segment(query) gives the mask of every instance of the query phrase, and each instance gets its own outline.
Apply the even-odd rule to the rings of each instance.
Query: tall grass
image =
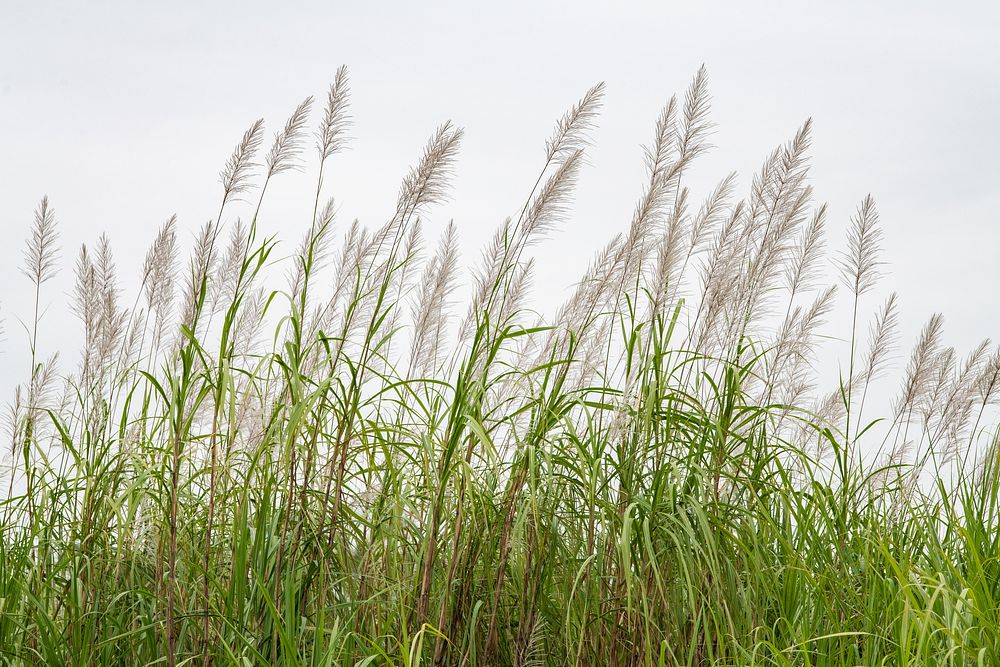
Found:
[[[348,76],[341,68],[325,100],[318,131],[309,138],[310,97],[268,143],[262,120],[247,129],[222,171],[219,207],[183,265],[175,218],[164,223],[146,257],[141,281],[121,287],[108,238],[76,254],[74,307],[85,337],[78,367],[62,372],[37,344],[46,283],[59,268],[55,211],[43,198],[31,232],[24,265],[37,304],[28,325],[31,369],[9,406],[10,470],[0,546],[0,647],[4,664],[343,665],[999,665],[1000,475],[994,408],[1000,393],[1000,352],[986,341],[964,359],[942,343],[942,317],[933,315],[916,341],[892,405],[880,420],[865,411],[897,345],[896,295],[877,308],[881,237],[875,200],[861,201],[842,251],[827,253],[825,205],[816,206],[808,179],[810,122],[768,156],[741,199],[732,174],[700,200],[686,186],[688,169],[707,149],[711,127],[706,73],[699,70],[684,96],[667,101],[645,153],[647,172],[630,224],[599,251],[567,303],[542,320],[528,309],[532,246],[570,214],[574,187],[605,92],[599,84],[559,119],[515,212],[499,226],[468,281],[461,277],[456,226],[448,225],[435,249],[425,249],[421,222],[446,198],[463,131],[447,122],[437,129],[401,185],[393,217],[372,229],[336,223],[324,170],[346,144],[350,127]],[[292,253],[261,232],[258,216],[270,182],[296,170],[315,174],[315,197],[304,237]],[[828,334],[850,342],[841,377],[821,382],[813,362]],[[824,323],[839,297],[852,309],[850,330],[829,334]],[[840,293],[823,268],[832,257],[839,271]],[[241,205],[253,212],[247,223],[232,220]]]

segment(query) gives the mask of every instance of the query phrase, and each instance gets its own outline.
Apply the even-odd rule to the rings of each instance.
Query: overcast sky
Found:
[[[879,290],[900,292],[907,346],[929,313],[943,310],[948,341],[964,350],[985,336],[1000,337],[1000,2],[967,2],[564,2],[184,2],[56,2],[0,0],[0,308],[6,331],[0,346],[0,387],[5,401],[14,382],[27,377],[26,337],[17,320],[30,314],[28,283],[18,272],[22,244],[38,201],[47,192],[61,224],[64,271],[48,288],[43,352],[78,349],[82,336],[66,305],[73,259],[80,245],[110,234],[125,286],[138,284],[142,256],[161,222],[177,212],[188,245],[195,228],[214,214],[220,195],[217,175],[243,130],[260,115],[275,129],[306,94],[322,96],[340,63],[351,69],[354,123],[352,149],[332,160],[332,192],[339,199],[341,229],[355,216],[373,227],[391,215],[400,179],[436,125],[447,118],[467,129],[451,203],[434,210],[427,225],[431,237],[452,217],[458,224],[467,263],[504,217],[518,208],[535,179],[552,122],[591,85],[603,79],[608,87],[605,108],[567,226],[538,249],[536,300],[544,308],[560,301],[600,245],[626,227],[643,179],[641,144],[649,142],[659,109],[673,92],[681,92],[701,62],[709,68],[716,148],[697,165],[691,183],[698,198],[731,169],[739,172],[742,194],[763,157],[811,115],[815,121],[812,180],[818,200],[830,202],[830,245],[839,248],[849,216],[865,193],[874,193],[884,226],[888,275]],[[314,173],[282,177],[265,207],[263,226],[294,246],[310,214]]]

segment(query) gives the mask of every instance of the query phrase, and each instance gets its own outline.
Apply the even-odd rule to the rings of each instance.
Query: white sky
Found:
[[[519,207],[542,163],[542,146],[554,120],[592,84],[602,79],[609,85],[605,108],[569,224],[537,250],[536,292],[541,308],[555,305],[608,237],[625,229],[644,177],[640,144],[650,141],[657,112],[671,94],[682,91],[702,61],[709,67],[717,148],[699,163],[691,181],[697,199],[730,170],[739,171],[742,194],[768,150],[789,138],[808,115],[815,119],[812,181],[819,201],[831,202],[830,245],[840,247],[848,218],[866,192],[875,194],[883,221],[889,273],[871,307],[893,288],[900,291],[906,347],[931,311],[944,311],[948,341],[964,350],[985,336],[1000,337],[1000,162],[1000,2],[715,2],[699,3],[511,2],[223,3],[0,2],[0,310],[7,331],[0,342],[0,399],[27,376],[26,337],[17,320],[30,314],[28,282],[17,270],[33,210],[43,194],[49,194],[62,228],[63,274],[48,286],[42,352],[77,350],[82,335],[66,304],[76,250],[105,232],[111,236],[125,286],[138,284],[142,258],[159,224],[176,211],[189,244],[195,228],[214,214],[221,194],[216,176],[244,129],[259,115],[275,130],[306,94],[322,95],[340,63],[351,68],[354,122],[352,150],[333,159],[333,192],[339,200],[341,230],[355,217],[374,227],[392,212],[399,181],[436,125],[449,117],[467,130],[451,203],[433,211],[427,230],[432,239],[450,217],[456,219],[468,264],[502,218]],[[265,206],[263,227],[280,233],[290,252],[309,218],[314,174],[282,176]]]

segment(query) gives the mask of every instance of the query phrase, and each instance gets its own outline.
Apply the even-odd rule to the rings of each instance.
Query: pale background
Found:
[[[459,225],[465,261],[471,264],[496,225],[520,206],[543,160],[542,147],[554,119],[599,79],[608,82],[606,104],[569,224],[538,250],[536,305],[547,310],[561,300],[600,245],[626,226],[644,180],[640,144],[650,141],[657,112],[672,92],[681,92],[702,61],[709,69],[718,147],[699,163],[691,181],[698,198],[730,169],[739,171],[742,196],[762,158],[811,115],[815,121],[812,180],[818,199],[831,202],[830,244],[840,248],[848,218],[866,192],[876,195],[884,227],[888,275],[867,305],[874,307],[890,289],[900,290],[906,348],[930,312],[944,311],[948,342],[964,350],[985,336],[1000,337],[1000,157],[1000,2],[720,2],[702,3],[504,2],[212,3],[0,2],[0,310],[6,328],[0,344],[0,400],[28,375],[26,336],[17,319],[30,317],[28,282],[17,270],[33,210],[43,194],[49,194],[62,228],[63,272],[46,290],[41,354],[64,350],[64,370],[73,365],[82,333],[66,305],[77,248],[109,233],[125,285],[138,286],[142,258],[159,224],[176,211],[188,247],[196,227],[215,214],[220,196],[217,174],[248,123],[262,115],[274,131],[307,93],[321,98],[340,63],[350,67],[354,120],[352,149],[331,162],[341,230],[355,217],[374,227],[391,215],[399,181],[438,122],[449,118],[467,129],[451,203],[433,210],[427,230],[432,239],[450,217]],[[310,215],[313,163],[306,175],[282,176],[265,206],[263,228],[280,232],[290,253]]]

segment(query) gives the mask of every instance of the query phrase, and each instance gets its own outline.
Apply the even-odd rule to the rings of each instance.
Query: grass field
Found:
[[[62,370],[38,343],[49,281],[62,264],[54,208],[43,199],[31,228],[23,265],[37,307],[25,316],[32,370],[9,403],[9,469],[0,548],[0,648],[3,664],[20,665],[768,665],[1000,665],[1000,473],[995,406],[1000,396],[1000,351],[987,341],[966,355],[944,344],[941,316],[931,316],[911,350],[898,353],[896,296],[880,292],[881,237],[875,200],[860,201],[845,241],[826,242],[826,208],[816,203],[808,180],[809,122],[769,156],[748,184],[726,176],[712,192],[690,193],[684,176],[709,145],[709,98],[705,71],[656,118],[633,218],[600,250],[565,305],[542,319],[529,308],[532,246],[571,215],[574,188],[605,91],[596,85],[558,121],[511,217],[501,224],[467,280],[459,259],[455,225],[426,250],[420,225],[446,197],[463,131],[447,123],[438,128],[401,186],[393,218],[372,229],[336,222],[323,170],[345,145],[350,127],[348,75],[341,68],[325,100],[303,102],[269,144],[260,121],[247,130],[222,172],[219,209],[183,260],[178,222],[166,221],[147,254],[142,276],[121,283],[106,237],[76,255],[73,303],[85,340],[77,364]],[[272,179],[294,177],[316,179],[314,216],[294,251],[262,233],[263,221],[234,222],[236,203],[258,213]],[[843,340],[840,378],[821,378],[815,363],[829,335]],[[826,320],[837,302],[852,314],[846,330],[830,331]],[[877,402],[868,388],[889,372],[896,398]]]

